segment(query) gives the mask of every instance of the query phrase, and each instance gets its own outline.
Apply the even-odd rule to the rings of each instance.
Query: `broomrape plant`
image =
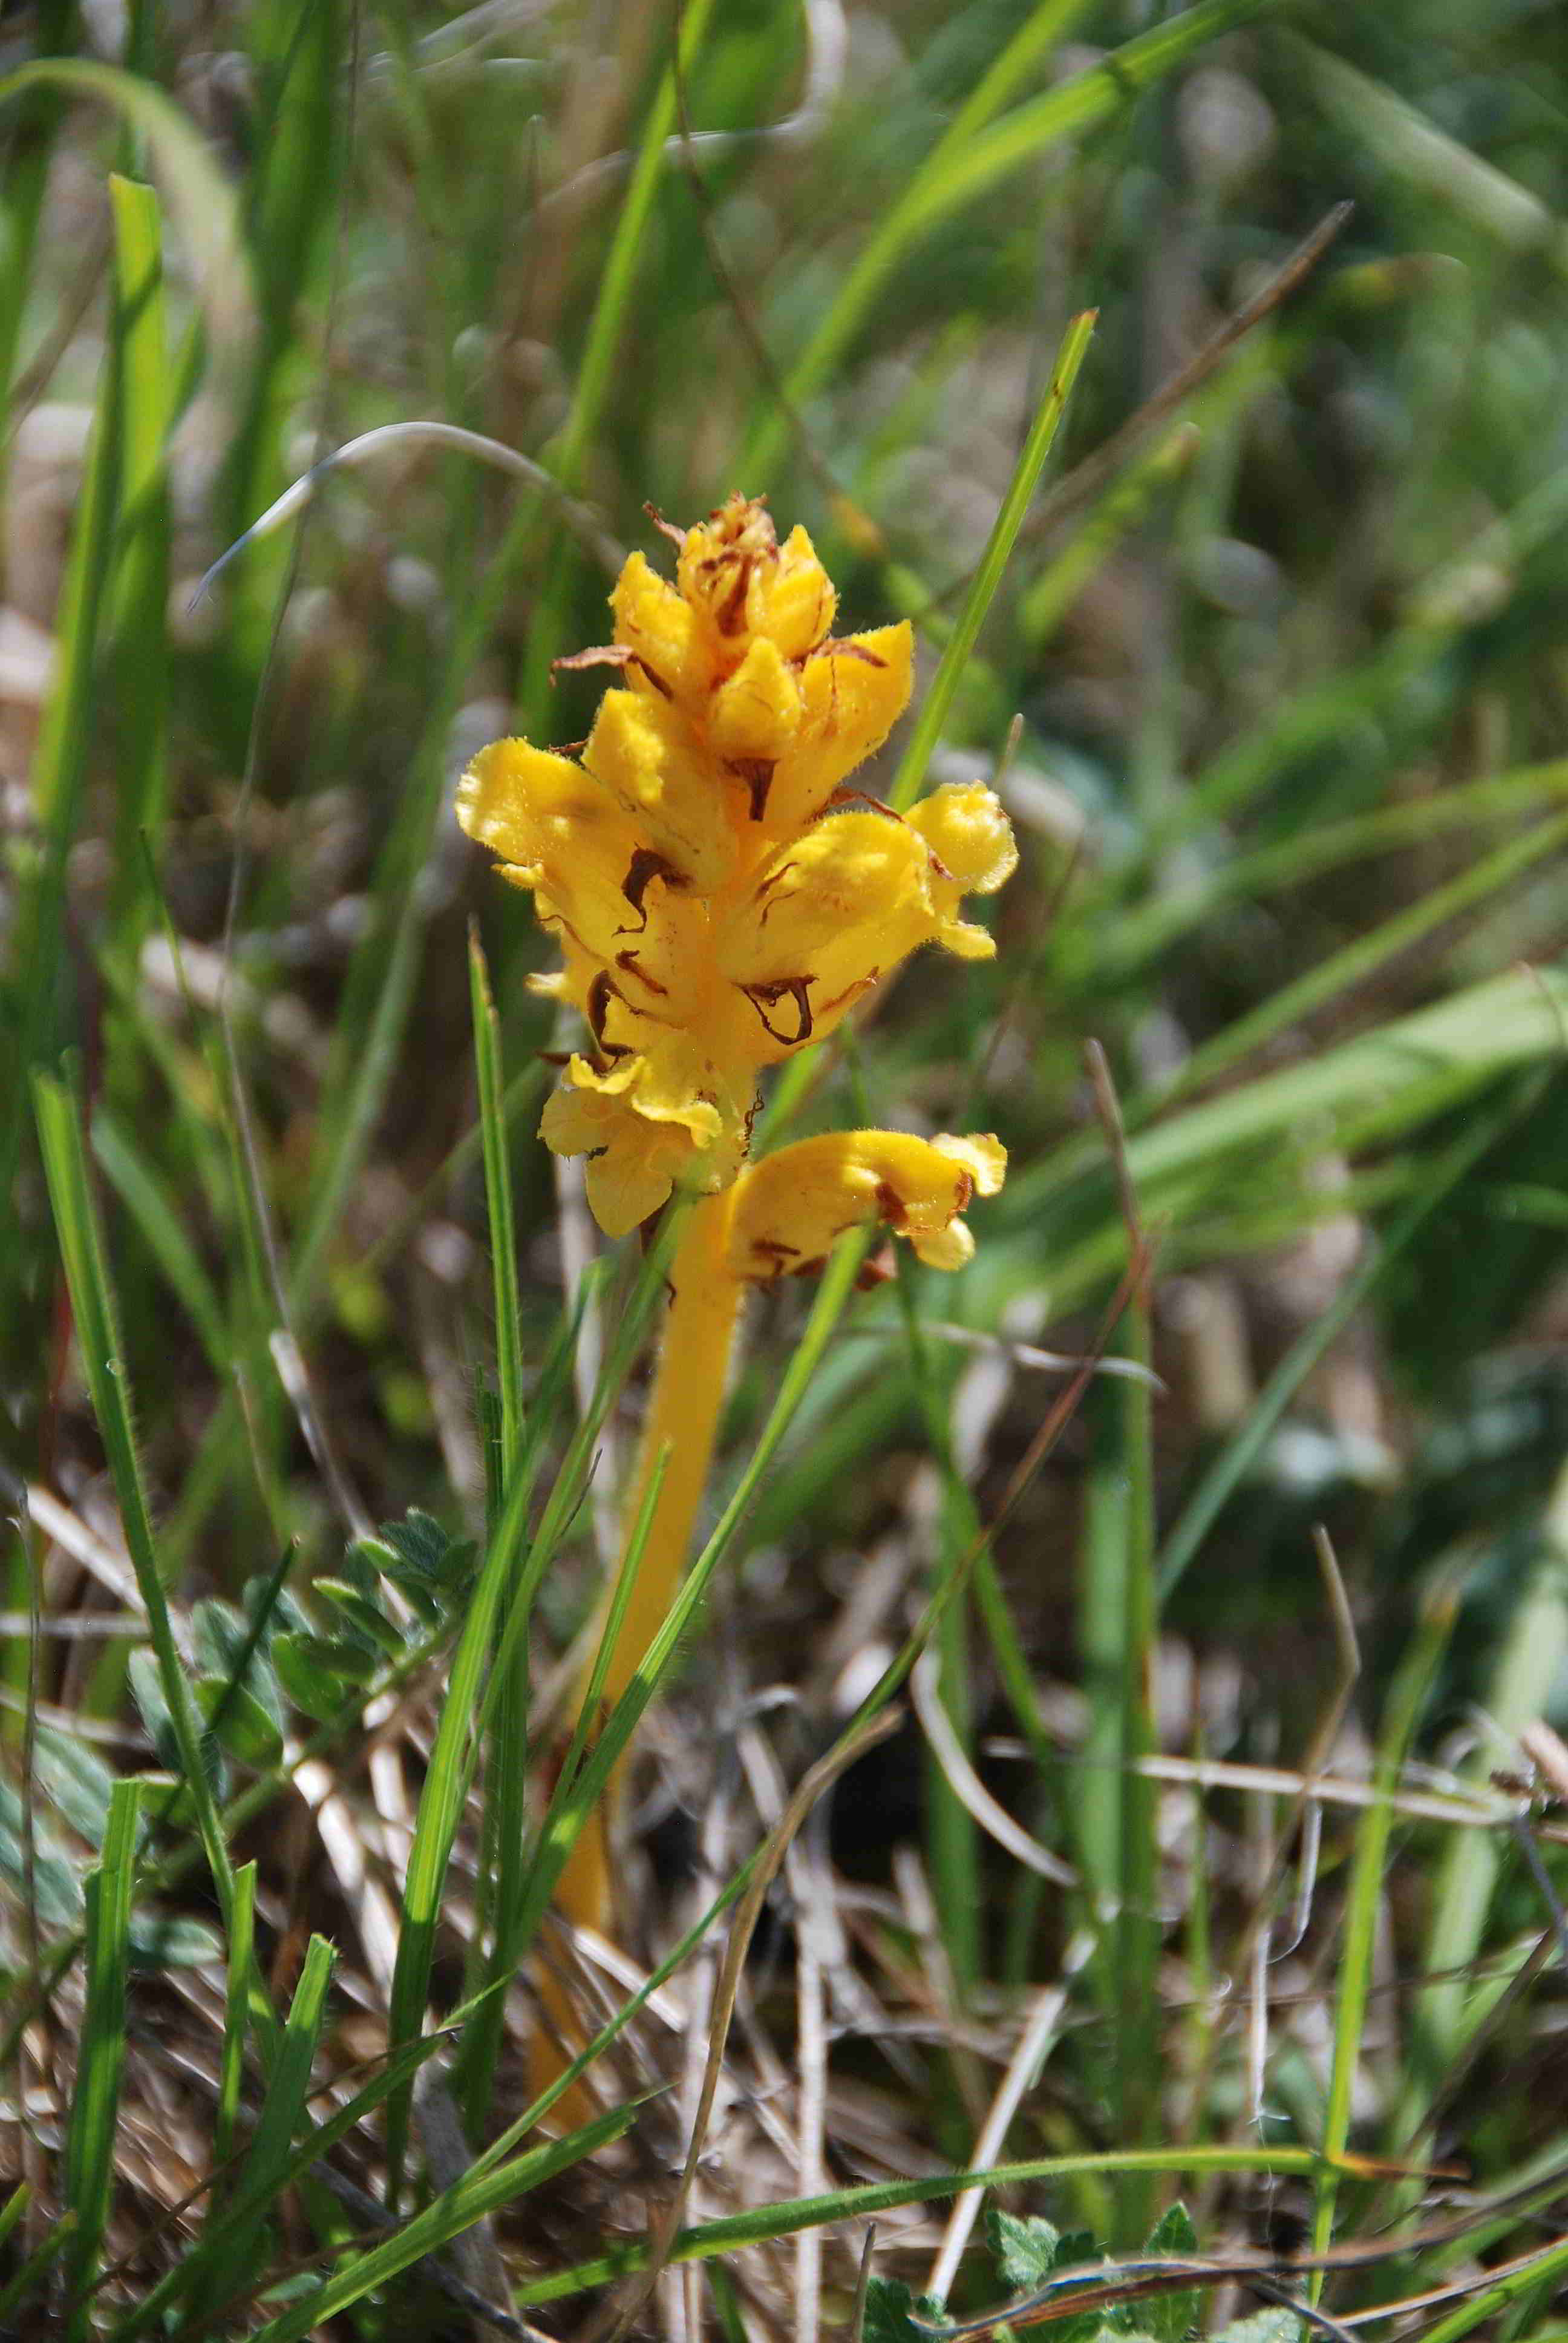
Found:
[[[992,790],[978,783],[941,787],[904,817],[845,784],[888,735],[910,696],[912,646],[908,624],[835,636],[836,593],[802,528],[780,545],[763,503],[737,495],[689,531],[658,524],[679,548],[673,586],[634,552],[610,596],[616,640],[562,663],[618,669],[623,681],[606,692],[579,761],[510,739],[483,750],[460,785],[458,819],[501,862],[501,876],[533,893],[538,918],[562,945],[563,969],[530,982],[580,1011],[590,1037],[545,1109],[540,1132],[556,1153],[585,1158],[588,1201],[607,1235],[627,1234],[678,1192],[698,1198],[677,1251],[656,1383],[628,1520],[636,1520],[658,1460],[668,1448],[664,1484],[602,1690],[611,1702],[624,1690],[670,1603],[708,1474],[739,1304],[748,1285],[819,1270],[838,1237],[858,1226],[886,1225],[934,1267],[960,1268],[974,1251],[965,1208],[1002,1186],[1006,1152],[994,1138],[863,1131],[814,1137],[748,1162],[760,1072],[829,1033],[881,978],[930,941],[970,960],[993,954],[990,935],[960,917],[963,896],[998,890],[1018,860],[1009,820]],[[603,1833],[580,1839],[558,1899],[572,1919],[602,1926],[609,1902]]]

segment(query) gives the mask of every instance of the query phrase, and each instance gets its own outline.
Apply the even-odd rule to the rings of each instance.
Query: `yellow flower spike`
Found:
[[[763,505],[734,496],[706,522],[683,533],[673,587],[638,554],[628,559],[611,598],[617,643],[576,663],[609,665],[620,679],[604,694],[580,764],[514,739],[486,749],[463,779],[457,806],[463,827],[501,857],[505,878],[533,892],[539,920],[558,935],[566,966],[534,986],[582,1011],[592,1037],[540,1127],[555,1151],[587,1157],[589,1202],[607,1232],[619,1234],[678,1188],[713,1194],[733,1179],[746,1157],[759,1071],[828,1033],[879,976],[930,940],[972,958],[990,951],[990,937],[958,916],[961,895],[1000,885],[1014,854],[1005,814],[984,788],[942,791],[907,822],[884,809],[860,811],[843,783],[884,740],[910,696],[913,642],[907,624],[835,638],[836,595],[802,528],[780,545]]]
[[[973,1255],[973,1238],[961,1216],[974,1196],[998,1193],[1005,1179],[1006,1151],[993,1136],[940,1137],[931,1141],[890,1131],[826,1134],[789,1145],[745,1171],[737,1183],[729,1223],[729,1263],[735,1277],[758,1282],[819,1270],[838,1238],[853,1227],[883,1224],[909,1240],[919,1257],[934,1267],[956,1270]]]
[[[981,784],[940,789],[904,818],[844,785],[887,738],[910,696],[913,639],[908,624],[835,637],[837,597],[803,528],[780,543],[762,504],[734,496],[705,522],[682,533],[673,585],[635,553],[611,594],[615,642],[566,664],[614,669],[579,763],[512,739],[484,750],[462,782],[457,810],[561,943],[564,968],[531,982],[582,1012],[588,1036],[545,1110],[540,1132],[558,1154],[583,1157],[588,1202],[607,1234],[627,1235],[679,1191],[696,1196],[671,1268],[672,1294],[628,1520],[634,1521],[661,1453],[669,1463],[606,1683],[611,1698],[630,1680],[675,1594],[711,1460],[732,1334],[746,1286],[818,1265],[845,1229],[880,1223],[908,1240],[926,1262],[956,1269],[973,1252],[964,1209],[1001,1186],[1006,1158],[996,1140],[863,1131],[806,1141],[747,1168],[759,1071],[828,1034],[879,978],[928,942],[975,958],[994,950],[989,933],[961,919],[962,898],[1001,886],[1017,857],[1002,806]],[[598,1929],[609,1921],[611,1867],[604,1809],[592,1815],[558,1885],[559,1910]],[[578,2037],[568,1994],[545,1979],[543,2002],[568,2042]],[[578,2092],[558,2111],[574,2122],[589,2111]],[[535,2079],[548,2080],[558,2064],[541,2044]]]

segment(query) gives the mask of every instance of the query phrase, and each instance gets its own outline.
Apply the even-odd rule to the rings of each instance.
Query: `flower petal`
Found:
[[[678,582],[681,595],[700,620],[716,656],[727,666],[739,665],[756,637],[770,639],[786,660],[801,659],[829,634],[837,598],[804,529],[798,527],[780,548],[771,519],[761,501],[733,495],[704,523],[688,530],[678,563]]]
[[[960,1217],[983,1177],[994,1193],[1005,1170],[1005,1152],[991,1136],[933,1141],[892,1131],[865,1131],[820,1136],[790,1145],[740,1173],[730,1223],[729,1259],[737,1276],[764,1281],[817,1267],[847,1229],[882,1222],[909,1239],[919,1255],[934,1267],[959,1268],[973,1254],[973,1239]]]
[[[793,834],[822,811],[841,782],[880,747],[908,702],[912,686],[912,632],[907,622],[823,644],[799,670],[801,714],[792,742],[784,747],[769,790],[766,817],[767,834],[779,838]]]
[[[585,767],[629,812],[645,843],[666,857],[687,881],[707,892],[721,885],[735,862],[735,841],[726,809],[727,796],[714,759],[673,704],[614,689],[606,693],[584,754]]]
[[[695,709],[699,709],[715,678],[715,667],[694,611],[678,590],[655,572],[640,551],[628,558],[610,598],[617,645],[634,654],[627,674],[629,684],[646,696],[670,695]]]
[[[608,793],[588,774],[565,759],[513,738],[482,750],[458,784],[457,818],[467,834],[503,858],[502,875],[513,883],[536,891],[541,919],[561,918],[575,935],[580,948],[604,958],[613,954],[617,931],[631,917],[624,887],[642,843],[637,830]]]

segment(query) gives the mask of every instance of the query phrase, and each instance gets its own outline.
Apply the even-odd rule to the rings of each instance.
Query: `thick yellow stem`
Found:
[[[668,1443],[669,1454],[658,1504],[605,1678],[604,1700],[612,1704],[625,1690],[676,1596],[709,1473],[742,1287],[728,1265],[727,1248],[734,1190],[699,1201],[692,1212],[671,1268],[672,1296],[667,1311],[652,1396],[625,1518],[629,1537],[661,1453]],[[579,1836],[556,1889],[558,1909],[572,1923],[608,1934],[612,1915],[608,1825],[619,1787],[619,1768]],[[575,2050],[584,2038],[570,1999],[547,1970],[539,1978],[540,1998],[555,2027]],[[558,2052],[541,2036],[536,2048],[535,2088],[541,2088],[561,2070]],[[574,2091],[561,2102],[558,2112],[569,2121],[584,2120],[592,2108]]]

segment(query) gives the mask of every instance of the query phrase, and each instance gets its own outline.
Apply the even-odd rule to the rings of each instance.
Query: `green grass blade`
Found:
[[[88,2335],[90,2313],[84,2293],[90,2283],[109,2217],[121,2082],[124,2068],[132,1887],[142,1785],[136,1777],[124,1777],[113,1785],[100,1860],[86,1879],[86,1976],[75,2087],[65,2165],[65,2202],[75,2217],[67,2269],[75,2301],[67,2330],[70,2343]]]
[[[586,1745],[597,1725],[607,1677],[654,1518],[669,1463],[670,1448],[667,1442],[654,1461],[635,1523],[628,1538],[596,1646],[593,1661],[558,1778],[567,1795],[574,1783]]]
[[[919,233],[954,212],[1007,173],[1067,138],[1111,118],[1216,36],[1258,12],[1267,0],[1200,0],[1200,4],[1128,42],[1101,63],[960,139],[940,141],[846,275],[828,311],[789,376],[787,387],[790,404],[798,410],[826,383],[877,296]],[[778,468],[788,427],[783,416],[773,410],[754,431],[740,467],[748,481],[768,487]]]
[[[208,2228],[196,2252],[186,2258],[181,2288],[192,2301],[196,2320],[214,2313],[237,2293],[251,2291],[255,2282],[255,2258],[267,2209],[284,2187],[294,2140],[308,2121],[307,2106],[336,1954],[326,1939],[312,1936],[283,2030],[253,2138],[236,2183],[241,2204]]]
[[[153,188],[116,176],[110,179],[122,369],[119,527],[113,610],[116,706],[116,944],[125,965],[134,970],[151,913],[143,874],[143,838],[157,845],[167,793],[167,609],[169,598],[169,528],[164,447],[174,410],[164,316],[161,215]]]
[[[472,2172],[426,2207],[391,2237],[356,2258],[311,2294],[256,2331],[253,2343],[299,2343],[339,2310],[348,2308],[477,2222],[623,2136],[637,2119],[641,2101],[632,2100],[558,2141],[548,2142],[477,2176]]]
[[[1357,1834],[1337,1977],[1334,2046],[1322,2136],[1323,2167],[1318,2175],[1311,2251],[1321,2256],[1331,2243],[1342,2162],[1349,2142],[1354,2085],[1362,2056],[1362,2039],[1372,1980],[1379,1911],[1387,1885],[1388,1853],[1393,1817],[1392,1804],[1414,1731],[1458,1614],[1452,1585],[1442,1584],[1429,1600],[1389,1695],[1372,1774],[1377,1800],[1364,1811]],[[1309,2280],[1309,2298],[1316,2302],[1322,2292],[1322,2272]]]
[[[1105,1422],[1106,1466],[1117,1473],[1123,1493],[1118,1516],[1121,1604],[1119,1688],[1119,1880],[1112,1963],[1119,2009],[1115,2028],[1120,2140],[1128,2147],[1151,2144],[1160,2118],[1160,2036],[1157,1802],[1154,1785],[1141,1768],[1157,1744],[1150,1706],[1156,1612],[1153,1570],[1154,1513],[1152,1394],[1147,1381],[1117,1380],[1093,1394]],[[1118,2194],[1118,2227],[1127,2247],[1141,2242],[1151,2219],[1151,2193],[1147,2177],[1129,2174]],[[1152,1351],[1147,1293],[1135,1294],[1124,1319],[1125,1355],[1147,1366]]]
[[[1089,2177],[1214,2175],[1246,2172],[1311,2175],[1317,2166],[1315,2150],[1260,2146],[1089,2151],[997,2166],[846,2187],[823,2196],[786,2200],[696,2225],[678,2233],[667,2257],[673,2263],[699,2260],[830,2224],[862,2220],[908,2205],[936,2203],[978,2187],[997,2189]],[[611,2283],[645,2268],[651,2248],[641,2238],[517,2288],[518,2307],[534,2307]]]
[[[1472,867],[1344,947],[1192,1053],[1181,1070],[1181,1088],[1195,1087],[1254,1051],[1279,1031],[1303,1020],[1462,913],[1496,894],[1537,863],[1568,843],[1568,813],[1543,821],[1522,838],[1507,840]]]
[[[186,1788],[193,1803],[218,1901],[226,1916],[232,1896],[232,1873],[221,1823],[201,1753],[196,1712],[170,1619],[136,1454],[131,1404],[112,1284],[93,1199],[80,1121],[72,1094],[54,1079],[38,1074],[33,1085],[40,1145],[86,1380],[110,1465],[126,1545],[146,1613],[163,1694],[173,1722]]]
[[[500,1404],[503,1472],[508,1481],[516,1468],[521,1443],[523,1370],[515,1225],[507,1128],[502,1103],[505,1093],[498,1023],[483,951],[476,930],[470,930],[469,964],[478,1101],[478,1119],[491,1251]]]
[[[1466,1974],[1480,1948],[1508,1844],[1485,1832],[1455,1833],[1443,1850],[1422,1966],[1436,1980],[1424,1986],[1413,2004],[1405,2087],[1395,2120],[1395,2137],[1402,2145],[1415,2134],[1449,2067],[1491,2006],[1493,1995],[1471,1986]],[[1544,1525],[1544,1552],[1514,1608],[1484,1703],[1489,1727],[1464,1770],[1469,1777],[1485,1782],[1500,1748],[1511,1747],[1521,1729],[1544,1715],[1551,1687],[1568,1653],[1568,1602],[1563,1592],[1564,1561],[1568,1556],[1568,1472],[1560,1475]]]
[[[257,1867],[254,1859],[236,1870],[228,1930],[225,2023],[219,2066],[218,2094],[215,2117],[212,2161],[215,2168],[224,2166],[233,2150],[243,2083],[254,1946],[254,1923]]]
[[[0,2318],[6,2318],[27,2304],[40,2288],[55,2260],[69,2248],[75,2230],[76,2215],[68,2209],[51,2227],[45,2238],[0,2291]]]
[[[1453,785],[1412,802],[1379,807],[1371,813],[1309,828],[1280,844],[1232,856],[1179,893],[1158,898],[1094,930],[1092,944],[1084,940],[1098,977],[1132,971],[1154,960],[1229,903],[1250,900],[1406,846],[1417,846],[1453,830],[1467,831],[1484,821],[1511,820],[1568,794],[1568,760],[1558,759]]]
[[[26,1079],[33,1068],[53,1053],[57,990],[63,961],[67,863],[81,814],[93,719],[99,638],[116,502],[122,337],[111,333],[101,372],[99,399],[55,625],[57,645],[55,686],[47,701],[32,769],[34,819],[41,841],[39,860],[20,898],[15,960],[20,1008],[5,1042],[4,1081],[0,1084],[0,1194],[11,1195],[23,1145]],[[8,1250],[0,1263],[0,1306],[10,1304],[4,1284],[18,1268]]]
[[[395,2050],[422,2030],[447,1870],[474,1763],[472,1738],[477,1717],[482,1733],[481,1691],[493,1657],[493,1686],[506,1683],[517,1648],[524,1640],[533,1593],[580,1500],[605,1413],[628,1370],[665,1274],[682,1214],[668,1212],[658,1239],[641,1264],[638,1285],[607,1358],[593,1403],[571,1444],[519,1574],[514,1569],[533,1490],[534,1471],[517,1473],[499,1523],[489,1540],[454,1657],[420,1799],[405,1885],[388,2016],[389,2038]],[[389,2101],[387,2123],[387,2206],[396,2210],[407,2153],[409,2095],[405,2087]],[[495,1634],[508,1603],[499,1640]],[[513,1936],[524,1930],[520,1915]]]
[[[233,189],[191,119],[152,82],[111,65],[74,57],[37,59],[0,78],[0,105],[42,90],[108,106],[142,139],[156,164],[190,259],[205,320],[209,351],[225,372],[242,379],[248,356],[255,319],[253,282]]]
[[[231,1347],[221,1301],[187,1232],[186,1218],[171,1196],[162,1172],[108,1109],[100,1105],[93,1118],[91,1135],[94,1155],[201,1338],[209,1361],[220,1376],[228,1374]]]
[[[677,80],[673,64],[663,72],[645,123],[633,170],[603,265],[569,408],[550,467],[568,494],[580,488],[588,454],[601,422],[617,351],[624,336],[635,278],[648,243],[654,202],[667,166],[666,150],[677,122]],[[529,722],[540,722],[548,707],[551,664],[561,649],[563,625],[578,574],[575,548],[558,526],[552,530],[544,562],[544,586],[532,618],[519,699]],[[689,75],[712,8],[712,0],[687,0],[677,18],[680,72]]]
[[[918,797],[956,691],[1010,559],[1093,335],[1098,313],[1089,310],[1070,320],[1056,357],[1050,381],[935,676],[928,690],[890,789],[890,802],[897,811],[906,811]]]
[[[518,1466],[522,1444],[523,1368],[513,1200],[506,1122],[500,1037],[488,975],[477,929],[470,929],[469,973],[487,1222],[489,1227],[498,1373],[499,1450],[497,1493],[488,1512],[492,1529]],[[491,1977],[511,1969],[508,1947],[520,1899],[527,1831],[528,1674],[528,1645],[519,1638],[505,1676],[487,1750],[485,1835],[491,1912]],[[468,2069],[467,2113],[470,2135],[481,2136],[504,2023],[504,2002],[498,1994],[487,2000],[465,2047]]]
[[[1547,2248],[1525,2268],[1507,2272],[1490,2286],[1483,2288],[1447,2316],[1424,2330],[1422,2343],[1459,2343],[1461,2338],[1512,2304],[1538,2288],[1545,2288],[1543,2299],[1551,2299],[1561,2286],[1563,2271],[1568,2268],[1568,2240]],[[1560,2328],[1536,2329],[1537,2343],[1547,2343],[1550,2337],[1562,2335],[1565,2330]]]
[[[971,1813],[956,1793],[935,1750],[927,1747],[923,1765],[930,1882],[942,1938],[955,1987],[966,1998],[982,1976],[982,1896],[978,1827]],[[938,1600],[983,1533],[979,1513],[954,1460],[945,1392],[939,1390],[929,1345],[920,1328],[918,1269],[907,1249],[899,1249],[898,1288],[911,1381],[918,1395],[930,1451],[943,1487],[934,1598]],[[944,1602],[937,1636],[939,1697],[965,1758],[973,1758],[972,1678],[967,1607],[962,1599]]]

